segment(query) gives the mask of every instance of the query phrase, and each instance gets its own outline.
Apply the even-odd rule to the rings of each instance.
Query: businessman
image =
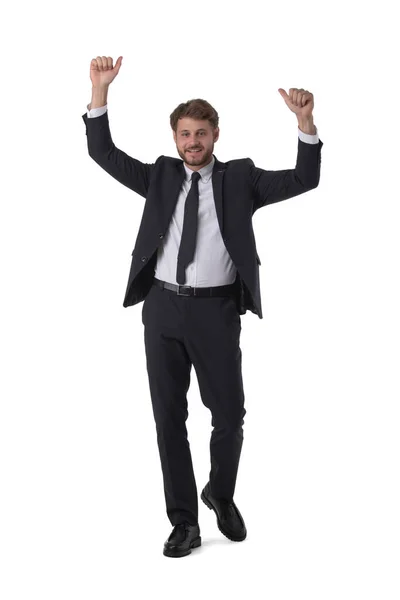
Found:
[[[107,108],[108,87],[121,69],[122,59],[120,55],[114,66],[112,57],[99,56],[91,61],[92,100],[82,117],[85,123],[89,156],[103,169],[118,181],[146,199],[141,222],[134,249],[123,307],[133,306],[143,300],[142,317],[149,385],[162,470],[167,515],[174,528],[163,546],[163,555],[171,557],[184,557],[201,544],[197,492],[186,426],[188,414],[187,392],[189,388],[192,364],[195,369],[203,404],[211,411],[213,428],[210,443],[211,468],[208,481],[201,492],[201,500],[215,513],[219,530],[232,541],[243,541],[247,534],[244,520],[233,499],[243,439],[243,427],[245,414],[240,341],[241,316],[249,310],[262,318],[259,278],[259,259],[252,224],[252,217],[259,208],[311,191],[319,185],[322,142],[313,121],[314,95],[305,89],[278,90],[289,109],[296,115],[298,122],[298,152],[295,169],[269,171],[256,167],[250,158],[220,162],[212,151],[219,137],[218,113],[207,101],[197,98],[181,104],[170,114],[170,123],[179,158],[160,155],[153,164],[140,162],[116,147],[111,137]]]

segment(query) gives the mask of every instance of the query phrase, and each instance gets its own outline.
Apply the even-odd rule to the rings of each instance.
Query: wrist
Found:
[[[304,133],[312,135],[316,135],[316,128],[314,124],[313,117],[312,115],[311,117],[304,119],[298,118],[298,126],[300,130]]]
[[[102,85],[98,86],[92,86],[92,95],[91,108],[101,107],[107,104],[108,89],[109,85]]]

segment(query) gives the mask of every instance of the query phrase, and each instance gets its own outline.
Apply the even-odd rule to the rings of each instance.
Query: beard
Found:
[[[178,154],[185,163],[189,166],[196,166],[205,165],[209,163],[212,158],[213,148],[207,150],[203,149],[197,154],[191,154],[187,151],[182,151],[177,147]]]

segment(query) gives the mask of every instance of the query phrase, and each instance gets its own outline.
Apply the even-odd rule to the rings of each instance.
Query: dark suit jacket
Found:
[[[253,214],[261,207],[299,195],[319,185],[322,141],[317,144],[308,144],[298,139],[298,153],[295,169],[268,171],[256,167],[250,158],[239,159],[221,162],[215,157],[212,181],[217,216],[222,237],[228,252],[237,270],[236,285],[236,301],[239,314],[245,314],[248,309],[263,319],[260,293],[259,276],[260,259],[257,252],[252,223]],[[146,199],[140,226],[132,256],[130,271],[123,306],[128,307],[143,300],[151,287],[157,258],[157,251],[168,228],[185,175],[185,170],[181,159],[160,155],[154,163],[144,163],[131,157],[116,147],[112,140],[107,113],[95,118],[88,118],[86,112],[82,116],[85,123],[89,156],[101,167],[118,181]]]

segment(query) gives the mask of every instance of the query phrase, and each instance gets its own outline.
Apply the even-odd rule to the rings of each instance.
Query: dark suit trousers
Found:
[[[242,374],[242,355],[239,343],[241,328],[241,322],[234,297],[209,297],[181,296],[172,291],[153,285],[145,299],[142,310],[146,356],[151,398],[162,470],[167,515],[173,526],[185,520],[193,524],[198,522],[198,498],[186,425],[188,414],[187,392],[189,388],[192,364],[195,369],[202,401],[211,412],[213,428],[210,443],[211,468],[209,477],[211,494],[216,498],[233,499],[243,439],[243,426],[245,413]]]

